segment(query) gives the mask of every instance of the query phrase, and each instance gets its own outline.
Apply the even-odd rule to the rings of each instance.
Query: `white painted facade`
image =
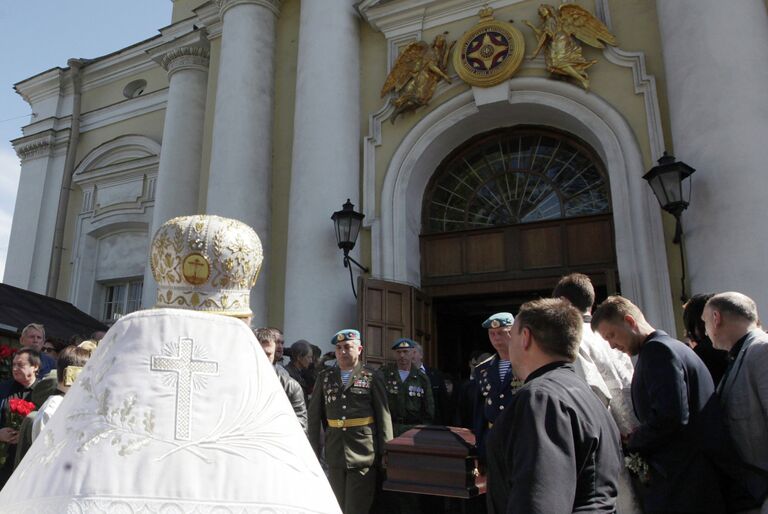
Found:
[[[381,82],[405,44],[448,30],[453,40],[476,21],[478,9],[487,4],[511,17],[533,19],[536,5],[518,0],[218,0],[212,1],[176,0],[174,20],[155,37],[85,65],[82,85],[81,141],[73,183],[77,193],[69,209],[59,296],[100,318],[105,286],[117,281],[144,277],[144,307],[153,305],[154,288],[147,266],[147,244],[155,228],[172,217],[199,211],[238,218],[253,226],[262,238],[267,262],[251,298],[256,323],[283,326],[288,342],[302,337],[328,349],[330,333],[356,323],[355,303],[329,216],[348,198],[367,216],[354,256],[370,268],[370,277],[421,286],[420,236],[425,188],[440,162],[467,139],[492,129],[520,124],[550,127],[575,135],[593,148],[608,169],[613,207],[617,260],[622,292],[641,306],[654,325],[676,333],[680,272],[668,216],[663,214],[642,176],[667,149],[696,169],[691,207],[683,216],[691,293],[737,289],[751,295],[761,306],[768,305],[768,275],[761,273],[763,190],[768,184],[759,152],[768,135],[768,27],[763,0],[747,0],[726,6],[716,0],[646,1],[642,7],[649,24],[639,37],[627,21],[633,10],[601,0],[586,5],[630,44],[593,53],[601,62],[591,92],[548,76],[541,59],[526,60],[516,77],[491,89],[469,88],[453,74],[453,84],[440,84],[430,106],[390,125],[391,100],[377,98]],[[72,112],[70,69],[57,68],[23,81],[16,87],[37,114],[14,145],[23,163],[4,282],[44,293],[53,250],[53,235]],[[138,78],[148,78],[147,91],[130,99],[110,93]],[[667,89],[659,91],[651,69],[662,76]],[[284,118],[292,120],[286,137],[280,132]]]

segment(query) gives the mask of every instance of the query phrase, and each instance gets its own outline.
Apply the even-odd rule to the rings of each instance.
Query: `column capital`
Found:
[[[22,162],[41,157],[48,157],[52,154],[54,147],[54,136],[52,131],[46,131],[46,132],[16,139],[11,142],[17,155]]]
[[[190,69],[207,72],[209,65],[210,56],[209,43],[204,30],[196,30],[174,40],[146,51],[148,55],[168,72],[169,77],[178,70]]]
[[[214,3],[219,7],[220,17],[223,19],[225,12],[231,8],[240,5],[255,5],[263,7],[273,12],[274,16],[279,16],[281,0],[214,0]]]
[[[184,69],[196,69],[200,71],[204,71],[208,70],[210,54],[209,49],[197,46],[185,46],[170,50],[161,57],[160,62],[161,66],[167,71],[169,76],[175,72]]]

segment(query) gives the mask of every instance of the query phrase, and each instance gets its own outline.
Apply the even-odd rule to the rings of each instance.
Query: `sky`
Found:
[[[113,0],[0,0],[0,46],[3,50],[3,61],[0,67],[0,280],[4,273],[10,231],[19,179],[20,163],[9,141],[21,136],[21,127],[29,122],[30,107],[13,89],[13,84],[54,67],[66,67],[68,58],[94,58],[108,54],[158,34],[158,29],[171,24],[172,0],[132,0],[126,3]]]

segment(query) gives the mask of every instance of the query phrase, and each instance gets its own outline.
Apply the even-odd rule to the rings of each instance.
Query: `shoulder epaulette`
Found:
[[[483,365],[487,365],[486,364],[490,365],[492,360],[497,356],[495,355],[493,355],[475,365],[477,366],[474,367],[477,368]]]

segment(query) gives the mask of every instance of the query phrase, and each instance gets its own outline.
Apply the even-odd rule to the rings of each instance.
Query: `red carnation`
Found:
[[[13,398],[9,400],[9,405],[8,426],[16,430],[19,430],[24,419],[32,412],[36,410],[35,404],[20,398]]]
[[[25,417],[33,411],[36,410],[35,404],[20,398],[14,398],[9,401],[10,412],[13,413],[21,415],[19,416]]]

